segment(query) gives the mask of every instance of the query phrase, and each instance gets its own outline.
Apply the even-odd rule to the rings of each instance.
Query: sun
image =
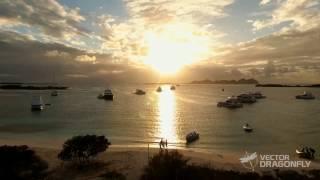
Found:
[[[199,60],[201,60],[208,51],[208,38],[202,34],[194,31],[194,27],[189,25],[181,24],[172,24],[166,26],[160,30],[156,31],[149,31],[145,33],[146,42],[148,51],[146,56],[144,60],[144,63],[150,66],[157,71],[162,74],[172,74],[176,73],[180,70],[185,66],[193,63]]]

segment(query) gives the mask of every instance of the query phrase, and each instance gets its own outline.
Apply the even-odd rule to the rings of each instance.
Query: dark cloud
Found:
[[[126,62],[114,62],[111,56],[107,54],[90,53],[77,49],[65,46],[61,44],[53,43],[43,43],[29,39],[28,37],[12,32],[8,32],[0,31],[0,81],[44,82],[50,82],[55,81],[59,83],[70,83],[99,84],[103,84],[107,82],[113,82],[117,81],[126,82],[138,82],[143,80],[147,81],[154,76],[149,76],[146,78],[145,74],[150,72],[142,68],[137,68],[127,64]],[[86,57],[95,58],[95,64],[91,61],[79,61],[79,57]]]

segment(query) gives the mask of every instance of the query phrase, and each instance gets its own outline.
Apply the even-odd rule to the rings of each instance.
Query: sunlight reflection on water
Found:
[[[172,143],[177,141],[176,122],[176,102],[175,95],[174,91],[170,90],[170,86],[162,86],[162,92],[158,93],[158,120],[159,126],[158,133],[158,137],[163,138],[168,140],[168,142]]]

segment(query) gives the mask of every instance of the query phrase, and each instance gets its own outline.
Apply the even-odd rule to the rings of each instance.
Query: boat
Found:
[[[146,93],[146,92],[140,89],[136,89],[135,93],[133,94],[140,95],[145,95]]]
[[[175,90],[176,88],[173,84],[170,88],[171,90]]]
[[[193,142],[199,139],[200,136],[198,135],[200,134],[195,131],[191,132],[186,135],[186,143],[188,144]]]
[[[41,96],[35,96],[32,98],[31,109],[33,111],[42,111],[44,108],[44,104]]]
[[[233,96],[232,97],[228,97],[228,99],[226,101],[222,102],[218,102],[217,106],[220,107],[224,107],[233,109],[234,108],[239,108],[243,107],[243,104],[242,103],[238,101],[238,99]]]
[[[114,96],[111,90],[110,89],[106,89],[102,95],[101,93],[98,97],[98,99],[111,100],[113,100]]]
[[[156,91],[158,92],[162,92],[162,90],[161,86],[159,86]]]
[[[250,95],[257,99],[263,99],[267,97],[265,96],[260,92],[256,91],[258,92],[249,92],[248,95]]]
[[[254,103],[256,102],[256,98],[253,96],[249,94],[241,94],[237,96],[238,101],[242,103],[250,103],[248,104]]]
[[[246,132],[252,132],[253,130],[252,126],[251,128],[250,126],[247,122],[243,127],[243,130]]]
[[[310,92],[305,92],[301,95],[297,95],[296,98],[297,99],[303,99],[310,100],[315,99],[315,96]]]
[[[309,147],[304,146],[296,149],[296,153],[300,158],[313,159],[314,159],[315,150],[314,149]]]
[[[51,96],[58,96],[58,91],[55,90],[51,92]]]

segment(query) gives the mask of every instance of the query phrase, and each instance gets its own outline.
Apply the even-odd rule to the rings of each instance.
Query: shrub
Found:
[[[84,135],[86,136],[76,136],[68,140],[64,143],[62,151],[58,154],[58,158],[64,161],[70,161],[82,163],[82,162],[86,162],[100,153],[105,151],[111,144],[104,136],[88,135]]]
[[[160,180],[164,179],[168,180],[173,179],[177,179],[179,175],[187,166],[188,159],[184,158],[182,154],[181,154],[177,151],[160,151],[160,153],[155,156],[151,159],[149,161],[148,165],[145,169],[141,179],[149,180],[155,180],[159,179]]]
[[[0,179],[14,179],[18,180],[23,179],[39,179],[43,178],[48,167],[48,164],[38,156],[37,156],[33,150],[29,149],[29,147],[25,145],[21,146],[11,146],[3,145],[5,146],[0,146]]]
[[[106,180],[126,180],[126,176],[119,172],[115,171],[109,171],[111,172],[107,172],[99,176],[101,179]]]
[[[156,155],[150,160],[141,177],[142,180],[164,180],[162,179],[171,180],[181,179],[186,180],[215,180],[213,179],[220,180],[220,179],[227,180],[251,180],[262,179],[257,173],[241,173],[236,171],[226,170],[221,170],[213,169],[210,167],[203,165],[188,164],[188,160],[183,155],[176,151],[169,152],[167,151],[160,151],[160,153]],[[268,180],[273,180],[273,177],[268,177]]]

